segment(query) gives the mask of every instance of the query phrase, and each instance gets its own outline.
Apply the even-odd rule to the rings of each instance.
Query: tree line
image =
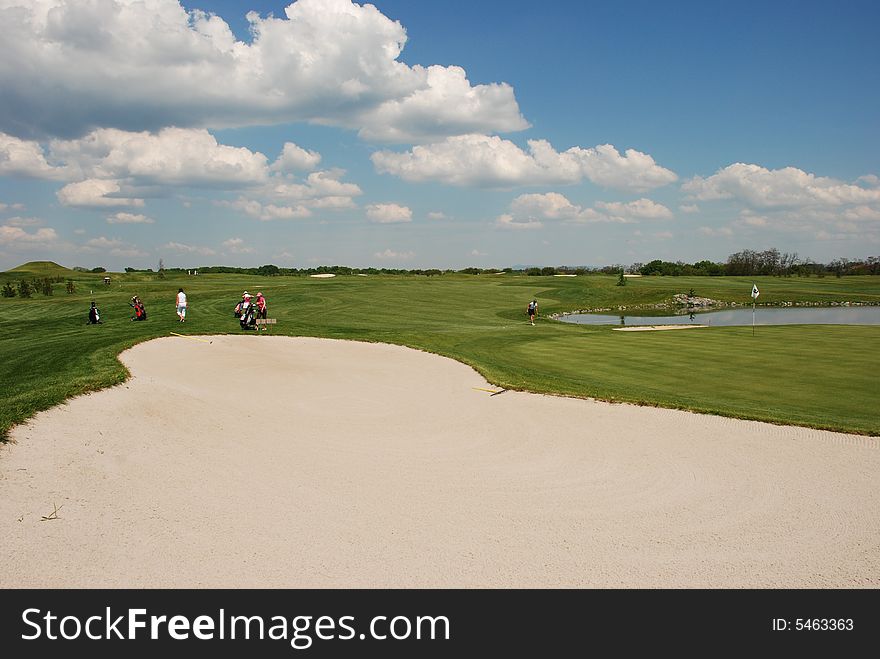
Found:
[[[701,275],[712,276],[795,276],[806,277],[815,276],[822,277],[832,274],[838,277],[852,275],[880,275],[880,257],[872,256],[862,260],[836,259],[826,263],[820,263],[808,258],[802,258],[795,252],[781,252],[775,248],[762,251],[745,250],[730,255],[724,264],[705,260],[690,264],[679,261],[674,263],[660,260],[655,260],[646,264],[636,263],[630,266],[628,271],[635,274],[650,275],[685,276]]]
[[[745,250],[730,255],[725,262],[703,260],[692,263],[655,260],[645,263],[638,262],[630,265],[615,264],[598,267],[582,266],[534,266],[515,268],[488,268],[468,267],[460,269],[440,269],[358,268],[338,265],[303,268],[286,268],[268,264],[257,267],[203,266],[194,269],[201,274],[236,274],[270,276],[297,276],[317,274],[333,274],[342,275],[363,274],[414,275],[437,276],[445,274],[493,274],[502,272],[538,276],[550,276],[558,274],[592,275],[597,274],[619,275],[625,273],[652,276],[799,276],[804,277],[834,275],[838,277],[853,275],[880,275],[880,257],[873,256],[860,260],[841,258],[824,263],[801,257],[795,252],[781,252],[775,248],[762,251]],[[159,274],[189,274],[192,269],[163,267],[160,262]],[[152,269],[139,269],[128,267],[124,271],[152,273]],[[104,268],[94,268],[92,272],[103,272]]]
[[[0,290],[0,294],[4,297],[9,298],[13,297],[30,298],[34,293],[39,292],[46,296],[53,296],[53,284],[65,281],[64,277],[47,277],[43,278],[21,279],[16,282],[10,281],[6,281]],[[67,279],[66,288],[66,292],[69,294],[75,293],[76,289],[73,279]]]

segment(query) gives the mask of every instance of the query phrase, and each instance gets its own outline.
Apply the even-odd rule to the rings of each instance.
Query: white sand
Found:
[[[512,392],[493,396],[476,388],[492,388],[470,368],[449,359],[389,345],[263,336],[220,336],[210,344],[178,337],[151,341],[122,354],[134,377],[122,386],[70,401],[13,430],[14,443],[0,449],[0,533],[3,540],[1,587],[880,587],[880,453],[878,439],[641,407]],[[58,520],[40,520],[59,506]]]

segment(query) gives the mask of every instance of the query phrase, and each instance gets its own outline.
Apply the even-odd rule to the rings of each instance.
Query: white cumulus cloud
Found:
[[[83,181],[66,185],[55,194],[62,205],[74,207],[87,208],[126,207],[139,207],[144,205],[143,199],[120,196],[122,188],[117,181],[111,180],[88,179]]]
[[[104,236],[87,240],[82,247],[82,251],[90,253],[95,252],[100,252],[123,258],[135,258],[148,256],[148,253],[134,246],[125,243],[118,239],[104,237]]]
[[[559,193],[552,192],[540,194],[525,194],[517,197],[510,203],[510,212],[497,218],[495,224],[501,228],[526,229],[537,229],[543,227],[545,222],[549,221],[571,223],[589,223],[604,222],[631,223],[646,219],[672,219],[672,212],[665,206],[644,198],[630,202],[597,202],[594,208],[587,208],[574,204],[566,197]]]
[[[527,152],[511,141],[495,136],[470,134],[451,137],[441,142],[416,146],[405,152],[382,150],[371,155],[376,171],[393,175],[411,182],[438,181],[452,185],[467,186],[506,187],[541,184],[575,184],[585,179],[604,187],[640,192],[669,184],[678,179],[675,173],[657,164],[651,156],[631,149],[622,154],[612,145],[601,145],[590,148],[573,147],[560,153],[544,140],[529,140]]]
[[[92,254],[96,252],[124,258],[135,258],[147,256],[146,252],[115,238],[108,238],[103,236],[86,241],[81,247],[80,251]]]
[[[557,220],[581,222],[598,221],[605,218],[594,210],[573,204],[561,193],[549,193],[520,195],[511,202],[510,209],[513,216],[519,219],[534,219]]]
[[[36,249],[53,247],[57,244],[58,240],[57,232],[51,228],[42,228],[30,233],[20,227],[14,226],[2,225],[0,228],[0,245],[10,248]]]
[[[67,174],[64,170],[51,164],[47,161],[42,148],[37,142],[18,138],[0,131],[0,175],[7,176],[18,176],[59,180],[66,178]],[[0,116],[4,115],[0,111]]]
[[[27,217],[15,216],[7,219],[4,223],[8,226],[24,227],[29,226],[39,226],[45,223],[40,218],[34,217]]]
[[[385,203],[383,204],[374,204],[366,207],[366,214],[371,221],[378,223],[403,223],[412,221],[412,212],[410,208],[392,203]]]
[[[287,179],[273,181],[253,189],[250,195],[240,197],[234,201],[222,201],[217,204],[246,212],[250,216],[261,220],[294,219],[311,217],[314,210],[339,210],[355,208],[354,197],[361,195],[362,191],[358,185],[341,181],[345,171],[341,169],[330,169],[310,173],[303,182],[292,182]]]
[[[263,16],[249,11],[251,41],[238,41],[223,17],[196,9],[189,11],[176,0],[101,0],[82,2],[67,0],[2,0],[0,30],[5,55],[0,62],[0,89],[4,89],[4,112],[0,117],[0,130],[23,136],[78,136],[99,125],[134,131],[155,130],[163,126],[220,127],[276,124],[303,121],[354,128],[370,139],[414,140],[467,132],[502,132],[527,128],[508,84],[470,85],[460,67],[409,66],[398,60],[408,37],[403,26],[383,15],[375,6],[343,0],[297,0],[284,9],[284,16]]]
[[[373,253],[375,257],[381,260],[411,260],[415,255],[412,251],[399,252],[392,250],[390,248],[380,252]]]
[[[495,226],[502,229],[519,230],[534,230],[543,228],[543,223],[537,220],[530,218],[522,219],[516,218],[510,214],[502,214],[495,220]]]
[[[698,228],[700,234],[711,237],[721,237],[725,238],[733,236],[734,232],[730,227],[711,227],[703,226]]]
[[[151,218],[142,214],[135,214],[123,212],[119,212],[106,218],[107,224],[153,224],[155,221]]]
[[[297,219],[311,217],[312,213],[309,209],[302,205],[291,206],[287,205],[265,204],[253,199],[242,198],[232,201],[224,201],[218,202],[218,205],[224,206],[242,211],[249,216],[262,221]]]
[[[736,163],[723,168],[708,178],[696,177],[682,184],[682,190],[698,200],[736,199],[758,208],[824,206],[839,206],[849,204],[863,204],[880,202],[880,189],[867,188],[826,177],[820,177],[794,167],[772,170],[753,164]]]
[[[880,221],[880,208],[865,206],[856,206],[858,207],[849,208],[844,211],[842,216],[845,220],[857,222],[873,222]]]
[[[203,246],[193,246],[182,243],[171,241],[162,246],[162,249],[166,249],[185,254],[194,254],[204,256],[212,256],[217,254],[213,249]]]
[[[52,140],[49,145],[49,153],[54,161],[66,163],[68,170],[77,170],[85,177],[120,179],[132,179],[141,184],[188,185],[196,186],[260,184],[267,179],[268,171],[267,159],[263,154],[244,148],[219,144],[214,136],[206,130],[169,127],[155,132],[129,132],[116,129],[98,129],[81,138],[73,140]]]
[[[673,216],[672,212],[665,206],[645,198],[642,198],[638,200],[630,202],[597,202],[596,207],[600,209],[612,217],[616,217],[628,219],[671,219]]]
[[[221,243],[227,252],[235,254],[246,254],[255,253],[255,249],[248,246],[244,239],[238,238],[231,238]]]
[[[366,140],[402,143],[413,143],[442,139],[446,136],[484,132],[505,132],[522,130],[530,127],[520,114],[511,86],[505,84],[471,85],[463,68],[454,66],[444,67],[435,65],[424,68],[416,65],[412,70],[420,79],[420,88],[403,98],[387,100],[376,108],[359,115],[358,123],[363,125],[358,134]]]
[[[307,201],[331,197],[336,198],[351,198],[363,194],[361,189],[357,184],[341,182],[340,178],[345,174],[344,170],[337,169],[314,172],[308,175],[304,183],[277,183],[264,190],[265,194],[281,199],[300,201]]]
[[[169,127],[156,132],[128,132],[116,129],[97,129],[82,137],[72,140],[51,139],[45,147],[36,141],[25,141],[0,133],[0,175],[17,175],[78,183],[91,180],[124,182],[129,186],[248,187],[267,183],[270,173],[266,158],[263,154],[243,148],[219,144],[214,136],[204,129],[184,129]]]
[[[311,170],[317,167],[321,160],[321,155],[316,152],[307,150],[291,142],[286,142],[283,147],[282,152],[270,168],[273,171],[279,171],[283,172],[301,170]]]

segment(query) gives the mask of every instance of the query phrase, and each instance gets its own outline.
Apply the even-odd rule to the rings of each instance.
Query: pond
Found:
[[[743,308],[708,311],[698,311],[674,315],[635,315],[631,312],[622,312],[612,315],[608,313],[596,314],[570,314],[558,317],[560,321],[579,324],[639,326],[644,325],[683,325],[694,324],[716,326],[747,326],[752,324],[752,308]],[[756,325],[820,324],[870,325],[880,325],[880,306],[864,306],[860,307],[756,308],[754,321]]]

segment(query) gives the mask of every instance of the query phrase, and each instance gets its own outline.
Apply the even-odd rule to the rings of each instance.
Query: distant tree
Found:
[[[549,267],[543,267],[541,270],[541,275],[544,276],[551,276],[555,274],[556,274],[556,268],[547,266]]]
[[[96,267],[90,270],[90,272],[95,273],[103,273],[107,271],[104,267]]]
[[[32,289],[30,284],[25,280],[21,280],[18,285],[18,293],[20,297],[25,298],[30,298],[32,293]]]
[[[618,280],[616,284],[618,286],[625,286],[627,283],[626,279],[624,275],[624,271],[625,270],[621,269],[619,275]]]
[[[260,266],[257,270],[257,275],[270,276],[275,276],[280,274],[280,270],[277,266],[270,264]]]
[[[658,275],[662,273],[662,261],[658,259],[650,262],[641,266],[639,270],[640,274],[647,276],[650,275]]]
[[[123,270],[127,273],[132,273],[138,271],[134,268],[130,267],[127,267]]]
[[[66,293],[71,294],[75,293],[75,284],[73,280],[72,279],[68,279],[66,285]]]
[[[781,256],[779,251],[775,247],[760,253],[760,266],[761,274],[778,276],[781,272]]]
[[[44,278],[40,283],[40,290],[44,296],[51,296],[53,293],[52,281],[48,278]]]
[[[2,289],[2,296],[8,298],[15,297],[16,293],[15,289],[11,282],[7,281],[4,285]]]
[[[827,269],[835,274],[836,277],[840,278],[846,271],[848,267],[849,263],[848,259],[844,258],[840,258],[832,261],[827,265]]]
[[[165,279],[165,269],[163,259],[159,258],[158,269],[158,275],[159,279]]]
[[[744,251],[730,255],[725,266],[725,274],[735,276],[747,276],[759,274],[759,254],[751,250],[742,250]]]
[[[694,274],[699,275],[719,276],[724,274],[724,267],[720,264],[708,260],[704,260],[694,263],[693,266]]]
[[[792,253],[786,252],[781,255],[780,264],[781,274],[789,278],[793,273],[797,271],[797,267],[799,262],[799,258],[797,253]]]

